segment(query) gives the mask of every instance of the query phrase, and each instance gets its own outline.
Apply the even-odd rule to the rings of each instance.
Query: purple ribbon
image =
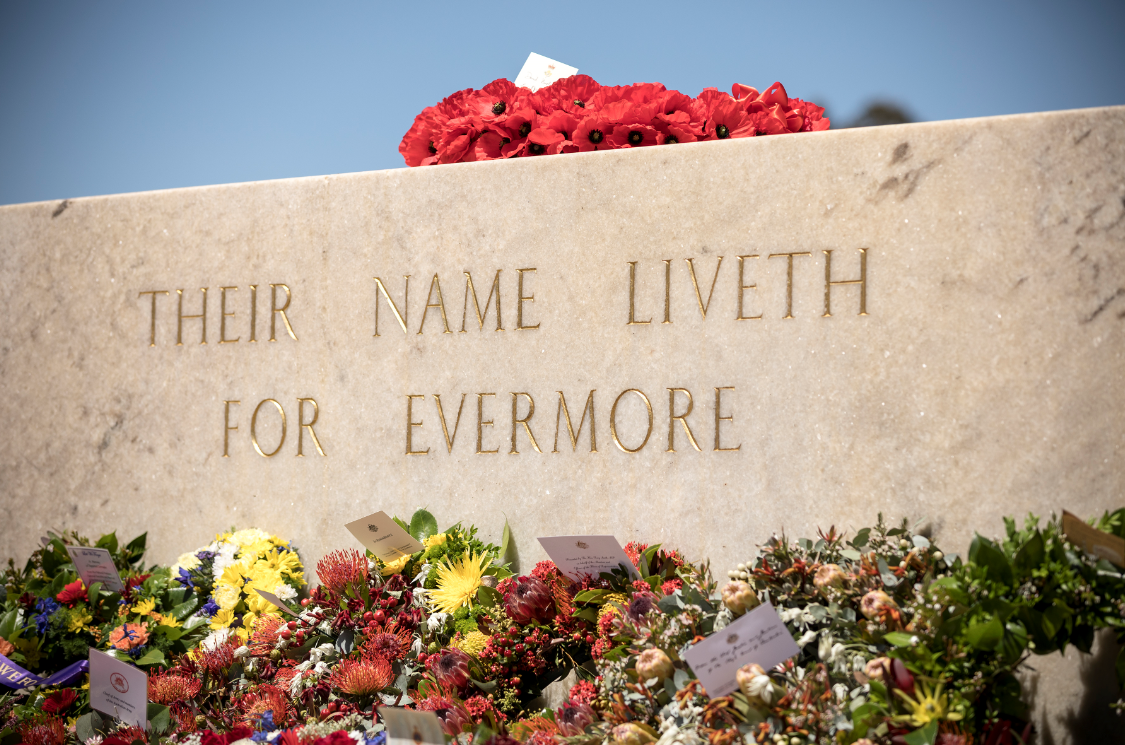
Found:
[[[41,678],[17,665],[4,655],[0,655],[0,683],[10,688],[21,689],[30,686],[68,686],[73,684],[84,674],[88,672],[89,666],[88,660],[81,660],[45,678]]]

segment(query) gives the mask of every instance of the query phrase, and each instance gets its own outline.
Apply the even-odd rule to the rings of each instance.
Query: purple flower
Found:
[[[176,579],[180,584],[185,587],[194,589],[195,585],[191,578],[191,573],[187,570],[181,567],[178,571],[180,576]]]
[[[210,618],[214,616],[220,609],[220,608],[214,600],[213,597],[209,597],[208,600],[201,609],[200,612]]]

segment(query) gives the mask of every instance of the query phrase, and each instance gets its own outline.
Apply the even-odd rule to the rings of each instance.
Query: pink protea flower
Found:
[[[509,617],[522,626],[532,621],[549,622],[555,615],[555,606],[550,588],[542,581],[533,577],[520,576],[505,601],[505,609]]]
[[[564,736],[570,737],[583,735],[585,728],[597,718],[596,714],[589,704],[572,700],[556,711],[556,722]]]
[[[470,673],[469,666],[471,659],[468,654],[457,648],[447,648],[429,657],[426,663],[439,685],[445,688],[463,690],[468,684],[470,680]]]

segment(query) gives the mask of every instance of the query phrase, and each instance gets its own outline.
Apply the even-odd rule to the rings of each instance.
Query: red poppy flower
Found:
[[[87,601],[87,591],[83,582],[80,580],[67,584],[61,592],[56,597],[57,601],[72,609],[80,601]]]
[[[624,86],[601,87],[591,100],[591,107],[598,111],[608,105],[618,101],[625,101],[637,105],[641,105],[649,103],[666,90],[665,85],[658,83],[637,83],[632,85]]]
[[[535,92],[530,99],[536,111],[544,116],[557,111],[563,111],[576,116],[580,116],[595,112],[590,102],[602,86],[587,75],[575,75],[557,80],[550,85]]]
[[[746,111],[743,104],[728,97],[726,101],[720,101],[715,107],[705,125],[705,139],[728,139],[754,136],[755,132],[750,116]]]
[[[616,124],[602,113],[599,113],[583,118],[573,133],[572,140],[582,152],[613,149],[615,145],[610,141]]]
[[[795,112],[800,112],[803,119],[802,125],[796,130],[790,130],[803,132],[814,131],[821,131],[829,129],[830,125],[830,120],[823,117],[824,112],[824,108],[797,98],[791,98],[789,101]]]
[[[502,147],[506,144],[505,137],[493,130],[486,130],[473,141],[463,157],[463,162],[471,162],[497,159],[501,158]]]
[[[660,144],[671,144],[696,141],[698,139],[695,132],[700,130],[701,126],[691,122],[689,113],[685,111],[678,111],[672,114],[657,114],[652,120],[652,125],[660,135]]]
[[[615,146],[619,148],[652,146],[661,143],[660,132],[651,125],[635,123],[633,124],[620,124],[615,127],[611,139]]]
[[[498,130],[507,141],[502,143],[501,150],[501,157],[506,158],[521,155],[526,148],[526,140],[531,131],[537,127],[538,118],[533,109],[526,107],[511,113],[502,123],[498,123]]]
[[[703,90],[695,99],[692,105],[691,117],[692,121],[704,123],[708,122],[711,118],[714,111],[717,106],[725,102],[734,101],[729,95],[711,87]]]
[[[565,141],[565,137],[561,134],[551,129],[545,128],[537,128],[530,133],[527,139],[527,155],[534,156],[548,154],[548,150],[551,146],[556,145]]]
[[[527,105],[527,99],[531,92],[527,88],[517,87],[514,83],[502,78],[493,81],[480,90],[466,98],[465,105],[468,113],[475,115],[486,122],[501,120],[515,110]]]
[[[440,137],[435,143],[437,163],[453,163],[461,161],[475,139],[481,132],[483,127],[482,123],[477,117],[467,116],[451,120],[444,127]]]
[[[785,134],[790,132],[785,114],[779,106],[775,106],[767,111],[762,111],[749,115],[750,126],[752,130],[751,136]]]
[[[66,688],[55,692],[48,696],[42,705],[42,710],[50,714],[58,714],[64,711],[76,700],[77,696],[73,689]]]

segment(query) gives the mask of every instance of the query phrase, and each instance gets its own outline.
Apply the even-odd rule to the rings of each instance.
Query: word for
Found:
[[[483,330],[487,317],[494,304],[495,310],[495,331],[504,331],[501,296],[501,270],[497,270],[482,308],[469,271],[464,272],[465,282],[460,333],[467,333],[468,307],[471,298],[479,330]],[[404,283],[401,308],[392,298],[384,280],[378,276],[374,277],[376,285],[375,308],[375,337],[380,337],[380,306],[385,302],[404,334],[409,334],[408,325],[410,275],[404,275]],[[440,311],[441,333],[452,334],[439,276],[436,272],[432,277],[416,334],[423,334],[428,314],[432,310],[436,313]],[[526,275],[536,272],[537,268],[521,268],[516,270],[516,330],[539,330],[539,324],[525,323],[525,303],[534,303],[534,295],[525,293],[525,282],[530,283],[531,277]]]
[[[285,283],[270,284],[269,341],[277,341],[277,321],[279,317],[287,333],[294,341],[298,340],[287,313],[292,300],[292,292]],[[198,313],[185,313],[184,289],[176,289],[176,346],[183,346],[184,321],[200,321],[200,345],[207,345],[208,331],[208,287],[200,288],[201,296]],[[235,310],[228,311],[228,301],[233,305],[236,301],[233,294],[241,289],[237,286],[224,286],[219,288],[219,344],[237,343],[243,339],[241,335],[230,338],[227,333],[235,333],[233,319],[228,327],[228,319],[232,319],[237,315]],[[248,331],[247,342],[258,342],[258,285],[249,285],[248,329],[243,325],[243,331]],[[170,295],[168,290],[148,290],[139,293],[139,297],[151,296],[151,309],[149,346],[157,346],[158,298]],[[279,305],[280,296],[284,296],[284,302]]]
[[[287,437],[287,416],[281,403],[271,397],[259,402],[253,412],[250,422],[250,440],[255,452],[264,457],[270,458],[280,453]],[[326,454],[313,428],[319,417],[319,406],[313,398],[298,398],[298,436],[296,457],[303,457],[303,440],[306,428],[317,453],[322,456]],[[267,413],[263,416],[268,416],[274,412],[280,419],[280,435],[276,446],[268,452],[262,447],[258,437],[258,420],[264,409]],[[241,405],[241,400],[224,400],[223,457],[230,457],[230,434],[239,430],[237,422],[237,411],[232,411],[232,407]],[[311,419],[306,421],[306,405],[311,405]],[[235,423],[231,424],[233,416]]]
[[[614,444],[625,453],[636,454],[650,442],[656,423],[652,401],[646,393],[636,388],[629,388],[618,394],[610,408],[608,429]],[[581,411],[576,428],[563,391],[558,391],[553,448],[551,452],[558,453],[562,422],[574,453],[589,415],[588,439],[590,453],[597,453],[598,427],[596,421],[595,390],[590,390]],[[676,452],[676,437],[678,432],[694,450],[701,452],[702,448],[696,434],[700,424],[696,422],[694,431],[688,420],[694,409],[694,397],[687,388],[668,388],[667,433],[667,452]],[[537,409],[532,394],[525,392],[511,392],[511,410],[510,455],[518,455],[521,436],[536,453],[543,453],[531,422]],[[433,449],[425,443],[423,408],[424,394],[406,394],[405,455],[427,455]],[[647,426],[642,437],[630,432],[631,443],[626,443],[619,429],[618,406],[629,397],[641,400],[647,412]],[[452,454],[468,393],[462,393],[455,416],[443,404],[440,394],[431,394],[447,452]],[[493,392],[474,393],[476,400],[476,454],[497,454],[501,448],[488,448],[486,428],[494,427],[496,423],[486,409],[499,394]],[[739,451],[742,444],[727,448],[722,445],[722,426],[733,422],[733,411],[727,415],[722,414],[724,392],[733,391],[735,386],[714,387],[713,438],[713,451]]]
[[[833,279],[832,258],[834,250],[823,250],[824,260],[824,311],[821,317],[831,317],[832,290],[836,287],[850,285],[859,285],[859,316],[866,316],[867,282],[867,248],[859,248],[859,277],[855,279]],[[736,311],[734,321],[761,320],[764,314],[749,315],[746,300],[746,291],[758,289],[757,283],[746,284],[747,263],[761,259],[761,254],[737,255]],[[723,267],[724,256],[718,256],[705,302],[700,289],[701,282],[706,285],[706,275],[697,276],[697,267],[694,258],[684,258],[700,314],[705,322],[711,307],[717,282]],[[778,259],[786,261],[786,312],[782,319],[793,319],[793,282],[796,260],[812,256],[811,251],[770,253],[766,255],[766,261]],[[645,313],[647,320],[638,315],[637,281],[638,261],[627,262],[629,269],[629,304],[627,325],[647,325],[653,322],[652,313]],[[664,259],[663,324],[672,324],[672,275],[673,259]]]

